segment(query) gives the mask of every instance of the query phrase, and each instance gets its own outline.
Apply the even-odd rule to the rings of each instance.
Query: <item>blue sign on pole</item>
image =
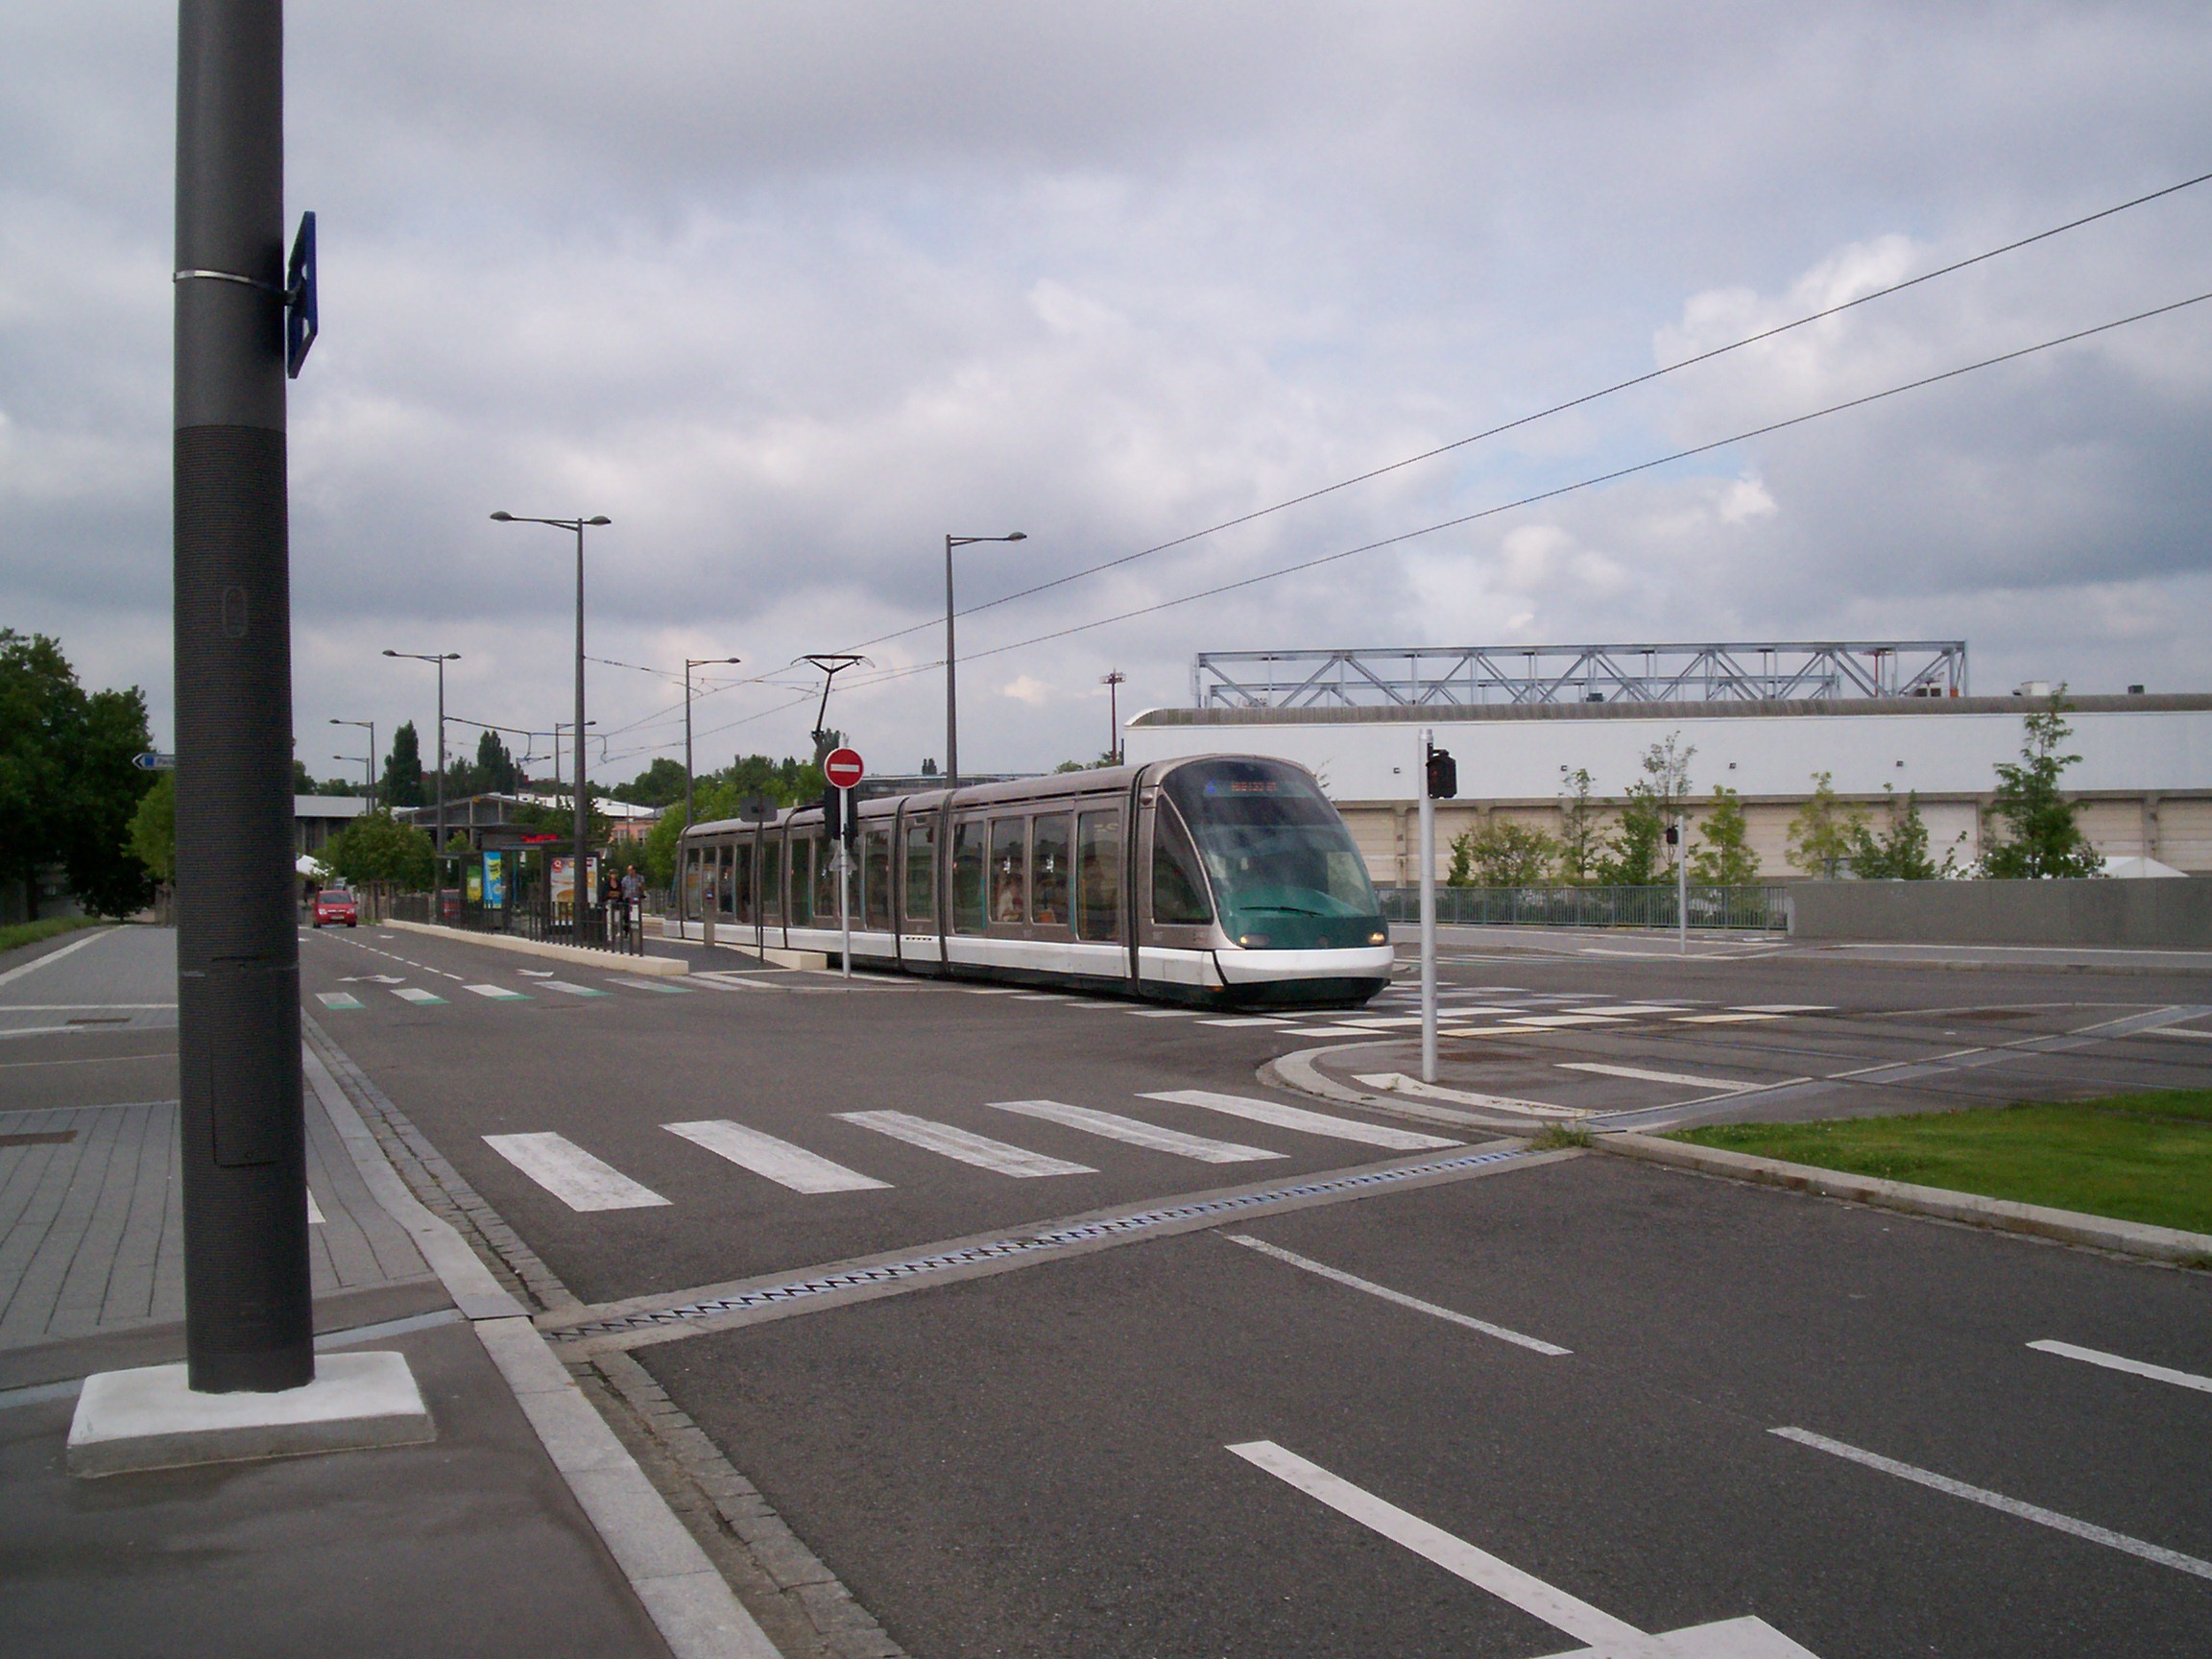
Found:
[[[288,377],[297,379],[320,328],[316,267],[316,214],[310,210],[303,212],[289,259],[286,287],[287,315],[286,329]]]
[[[482,902],[487,908],[504,908],[507,901],[507,881],[505,860],[499,851],[490,851],[484,854]]]
[[[133,757],[133,765],[142,770],[174,770],[177,762],[176,755],[156,752],[143,752]]]

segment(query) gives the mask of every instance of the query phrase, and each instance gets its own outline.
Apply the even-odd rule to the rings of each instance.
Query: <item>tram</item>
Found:
[[[1053,987],[1214,1007],[1355,1007],[1388,984],[1393,950],[1364,861],[1342,820],[1310,773],[1292,762],[1216,755],[865,801],[857,806],[857,851],[848,895],[854,966],[943,977]],[[679,900],[684,936],[815,952],[841,954],[833,850],[825,842],[820,806],[782,811],[772,822],[716,821],[690,827],[681,840]]]

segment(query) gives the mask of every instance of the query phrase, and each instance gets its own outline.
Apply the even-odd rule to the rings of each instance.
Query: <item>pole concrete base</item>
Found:
[[[87,1478],[204,1464],[425,1443],[436,1439],[436,1430],[404,1356],[395,1351],[318,1355],[313,1382],[279,1392],[199,1393],[188,1388],[186,1365],[180,1363],[93,1375],[84,1382],[67,1441],[66,1461],[69,1474]]]

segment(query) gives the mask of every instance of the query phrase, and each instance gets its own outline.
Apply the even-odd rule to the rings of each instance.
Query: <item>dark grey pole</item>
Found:
[[[947,612],[946,620],[947,789],[958,789],[958,772],[956,724],[956,655],[954,636],[954,597],[952,553],[957,539],[949,533],[946,537],[946,579]]]
[[[586,743],[584,520],[575,523],[576,548],[576,613],[575,707],[576,749],[574,812],[574,940],[579,943],[590,896],[587,888],[588,866],[588,811],[586,790]]]
[[[442,902],[444,872],[442,861],[445,851],[445,800],[446,768],[445,723],[444,697],[444,670],[447,655],[440,654],[436,660],[438,689],[438,769],[435,850],[441,861],[437,870],[434,885],[440,896],[441,916],[432,920],[442,920]]]
[[[173,498],[180,1088],[188,1383],[198,1392],[279,1391],[315,1378],[304,1165],[298,943],[294,911],[284,322],[281,0],[180,0],[179,17]]]
[[[692,716],[690,680],[691,661],[686,659],[685,670],[685,767],[686,777],[685,798],[685,830],[688,830],[694,822],[694,795]],[[685,850],[680,836],[677,848],[676,881],[679,921],[689,921],[684,864]]]

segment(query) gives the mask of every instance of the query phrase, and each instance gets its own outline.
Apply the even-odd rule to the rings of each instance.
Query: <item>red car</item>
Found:
[[[354,895],[345,888],[326,888],[318,892],[314,901],[312,923],[317,928],[327,923],[342,923],[350,927],[358,925],[358,907]]]

